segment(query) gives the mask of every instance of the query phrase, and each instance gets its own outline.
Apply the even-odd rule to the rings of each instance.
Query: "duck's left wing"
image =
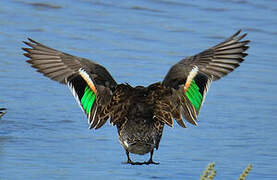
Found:
[[[233,35],[217,45],[205,50],[198,54],[183,59],[176,64],[172,66],[164,79],[162,84],[175,90],[174,97],[174,103],[180,114],[182,114],[185,119],[192,124],[197,125],[197,116],[201,107],[203,103],[210,84],[212,81],[217,80],[231,72],[240,65],[240,63],[244,61],[244,57],[248,55],[245,52],[248,48],[247,44],[251,41],[242,39],[248,34],[245,34],[240,35],[240,30]],[[179,125],[185,128],[185,126],[181,119],[176,114],[175,118]]]

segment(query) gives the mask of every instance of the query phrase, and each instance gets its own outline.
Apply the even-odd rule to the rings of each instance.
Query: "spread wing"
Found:
[[[113,90],[117,84],[116,82],[107,70],[102,66],[94,62],[87,59],[78,57],[53,49],[35,41],[31,39],[27,39],[30,41],[24,43],[30,47],[28,48],[21,48],[27,52],[23,54],[30,59],[26,61],[32,65],[32,67],[36,68],[38,72],[42,73],[43,75],[63,84],[67,84],[79,105],[87,116],[91,128],[99,128],[105,123],[108,118],[107,115],[102,113],[102,109],[106,106],[110,99],[112,94]]]
[[[179,113],[189,122],[197,126],[197,116],[201,107],[203,103],[210,84],[212,81],[217,80],[231,72],[240,65],[240,63],[244,61],[244,57],[248,55],[245,52],[249,47],[246,45],[251,41],[242,39],[248,34],[245,34],[240,35],[240,30],[224,41],[215,46],[208,49],[196,55],[185,58],[180,61],[176,64],[172,66],[163,81],[163,85],[172,88],[176,90],[174,94],[175,98],[177,99],[175,103],[177,108],[179,109]],[[174,117],[177,121],[179,125],[185,127],[184,123],[177,116]]]

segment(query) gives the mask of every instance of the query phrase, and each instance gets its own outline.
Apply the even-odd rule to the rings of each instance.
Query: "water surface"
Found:
[[[236,179],[249,162],[253,163],[253,168],[248,179],[277,179],[277,94],[276,70],[277,64],[277,2],[272,0],[264,1],[245,0],[203,1],[160,0],[108,1],[78,0],[43,1],[25,0],[1,0],[0,5],[0,105],[9,109],[8,113],[0,120],[0,179],[115,179],[126,180],[149,179],[198,179],[207,164],[216,161],[217,179]],[[251,42],[246,61],[233,73],[212,85],[200,114],[198,127],[189,126],[184,129],[175,124],[174,128],[165,128],[159,151],[155,152],[154,159],[161,164],[157,166],[132,166],[121,163],[126,160],[125,153],[118,142],[116,129],[108,124],[96,131],[88,130],[87,121],[67,88],[40,75],[25,62],[26,58],[22,56],[23,40],[29,37],[57,49],[94,60],[105,66],[119,83],[127,82],[133,85],[148,85],[154,82],[161,81],[171,66],[184,57],[195,54],[223,40],[237,31],[239,28],[248,33],[248,38]],[[138,160],[148,159],[148,155],[142,156],[131,156]]]

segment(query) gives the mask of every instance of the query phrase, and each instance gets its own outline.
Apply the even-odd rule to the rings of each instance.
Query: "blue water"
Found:
[[[8,112],[0,121],[0,179],[8,180],[25,179],[114,179],[127,180],[150,179],[198,179],[208,163],[216,161],[217,179],[237,179],[242,171],[249,163],[254,164],[248,180],[277,179],[277,70],[277,2],[273,0],[262,1],[254,0],[230,0],[198,1],[166,0],[103,1],[79,0],[39,1],[31,0],[0,0],[0,107],[8,107]],[[252,41],[245,61],[237,70],[221,80],[212,84],[199,117],[199,127],[188,126],[185,130],[176,124],[173,128],[165,127],[159,150],[155,152],[154,159],[161,165],[137,166],[122,164],[126,160],[125,153],[118,142],[116,129],[108,124],[96,131],[88,130],[87,121],[67,87],[50,80],[38,73],[27,64],[20,48],[25,45],[21,42],[29,37],[57,49],[76,55],[93,59],[106,67],[119,83],[127,82],[133,85],[147,85],[163,79],[170,66],[186,56],[195,54],[221,41],[235,32],[240,28],[249,35],[246,37]],[[134,160],[148,160],[148,155],[142,156],[131,155]]]

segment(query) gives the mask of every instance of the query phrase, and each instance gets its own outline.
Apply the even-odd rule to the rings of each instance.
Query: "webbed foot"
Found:
[[[144,163],[148,165],[150,164],[154,164],[157,165],[161,163],[155,162],[154,162],[151,158],[149,161],[145,162]]]
[[[161,163],[154,162],[152,159],[153,153],[155,151],[152,150],[150,155],[150,159],[148,161],[142,162],[133,162],[130,158],[129,153],[126,149],[126,154],[128,159],[126,163],[126,164],[137,165],[145,165],[143,164],[148,165],[153,164],[157,165]]]
[[[161,163],[158,163],[151,160],[143,162],[134,162],[130,160],[129,160],[123,164],[139,165],[148,165],[153,164],[157,165]]]

